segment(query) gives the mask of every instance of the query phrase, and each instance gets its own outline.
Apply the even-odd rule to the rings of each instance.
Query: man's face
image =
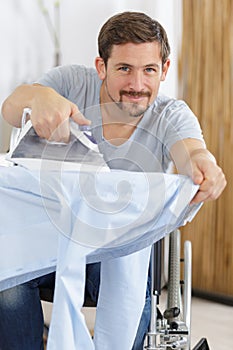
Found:
[[[127,112],[131,116],[136,117],[141,116],[155,99],[158,93],[160,82],[164,80],[169,66],[170,61],[168,60],[162,68],[162,64],[160,52],[160,45],[156,42],[146,43],[137,44],[129,43],[121,45],[114,45],[106,67],[101,57],[96,59],[96,67],[100,78],[103,82],[101,101],[104,103],[113,102],[122,110]]]

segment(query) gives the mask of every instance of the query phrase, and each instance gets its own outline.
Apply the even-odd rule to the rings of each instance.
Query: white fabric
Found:
[[[0,201],[1,205],[0,218],[0,289],[4,289],[56,269],[58,237],[62,234],[82,246],[92,248],[92,252],[87,257],[87,262],[93,262],[126,255],[142,249],[165,236],[175,228],[185,224],[198,210],[198,206],[190,207],[189,203],[198,188],[186,176],[171,175],[156,173],[139,173],[113,170],[109,173],[98,173],[66,172],[62,173],[52,172],[33,172],[20,167],[2,168],[0,174]]]
[[[189,206],[190,201],[198,189],[188,177],[158,173],[141,173],[112,170],[106,173],[80,172],[62,172],[30,171],[21,167],[2,167],[0,173],[0,200],[1,204],[0,219],[0,289],[4,289],[48,272],[57,269],[54,306],[47,350],[108,350],[127,350],[132,347],[140,317],[143,309],[151,244],[160,239],[173,230],[191,220],[200,206]],[[81,310],[83,301],[85,281],[85,263],[102,260],[102,272],[94,344],[90,337]]]

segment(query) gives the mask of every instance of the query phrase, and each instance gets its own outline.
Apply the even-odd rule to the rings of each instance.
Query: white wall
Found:
[[[162,85],[161,89],[167,94],[177,96],[177,51],[179,47],[181,28],[181,0],[117,0],[113,1],[105,0],[60,0],[60,20],[58,26],[56,20],[56,12],[54,8],[55,0],[9,0],[0,2],[0,33],[1,41],[0,75],[1,79],[0,98],[0,104],[16,86],[24,82],[31,82],[55,64],[55,53],[54,44],[47,26],[47,23],[38,2],[43,3],[48,12],[52,22],[60,33],[61,59],[60,64],[77,63],[93,66],[95,57],[97,53],[97,36],[100,28],[107,18],[116,13],[126,10],[135,10],[145,12],[152,17],[160,21],[167,31],[172,50],[171,58],[172,62],[171,68],[166,81]],[[0,152],[6,151],[8,145],[10,128],[0,119]]]
[[[30,82],[34,80],[46,69],[51,66],[53,60],[52,55],[53,51],[52,42],[49,36],[42,13],[40,11],[36,0],[9,0],[5,1],[0,1],[0,41],[1,45],[0,68],[0,77],[1,81],[0,90],[0,104],[5,99],[16,86],[24,82]],[[0,152],[6,151],[8,147],[10,127],[0,119]],[[51,1],[46,1],[46,3],[54,3]]]

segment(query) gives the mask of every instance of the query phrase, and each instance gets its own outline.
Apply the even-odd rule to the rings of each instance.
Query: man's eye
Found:
[[[120,67],[119,70],[124,72],[128,72],[129,71],[129,67],[123,66],[124,67]]]
[[[156,67],[148,67],[145,69],[146,73],[151,74],[158,75],[160,72],[159,66],[158,68]]]
[[[156,69],[154,68],[148,67],[147,69],[146,67],[146,72],[150,73],[155,72],[156,72]]]

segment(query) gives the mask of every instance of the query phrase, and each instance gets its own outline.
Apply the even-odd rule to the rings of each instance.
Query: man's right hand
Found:
[[[54,89],[37,84],[29,85],[24,84],[18,87],[4,102],[2,108],[2,115],[9,123],[17,127],[21,126],[21,118],[23,109],[27,107],[31,109],[31,114],[30,118],[33,126],[39,137],[54,141],[68,142],[70,133],[69,122],[69,118],[71,118],[80,125],[89,125],[90,121],[83,116],[76,105],[56,92]]]
[[[47,139],[51,141],[57,141],[67,142],[69,139],[70,130],[69,125],[69,118],[71,118],[80,125],[89,125],[90,121],[85,118],[81,113],[76,105],[67,99],[58,94],[56,91],[50,88],[39,86],[38,94],[34,98],[32,102],[31,109],[31,121],[34,128],[37,134],[42,138]]]

